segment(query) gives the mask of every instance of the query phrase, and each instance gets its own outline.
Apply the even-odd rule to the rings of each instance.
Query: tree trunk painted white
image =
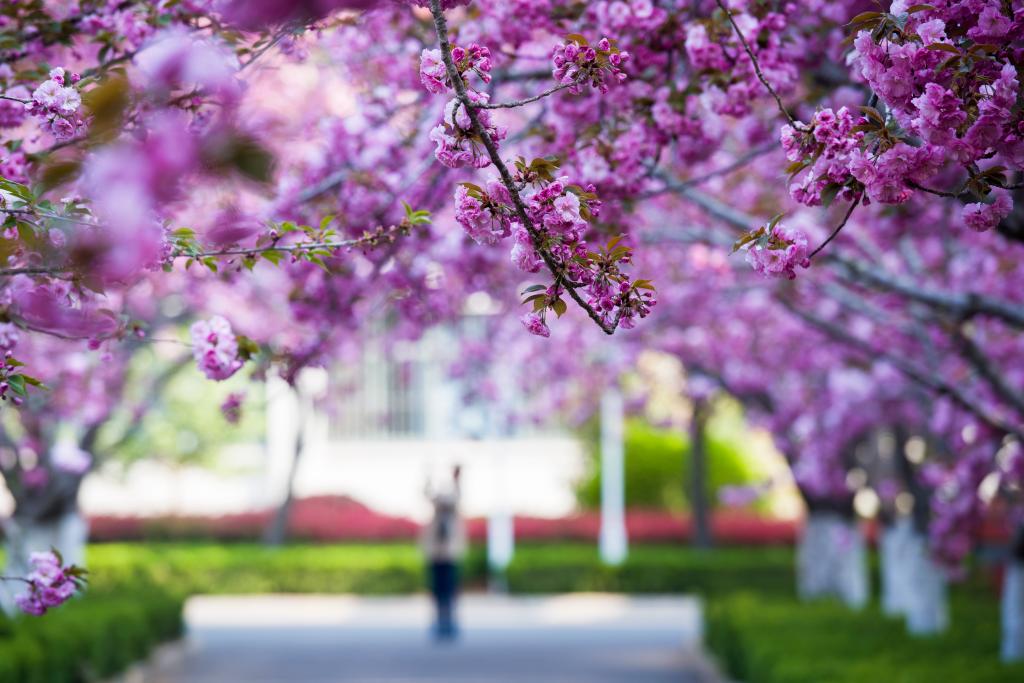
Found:
[[[907,566],[906,577],[906,615],[908,632],[914,635],[931,635],[943,632],[949,627],[949,614],[946,572],[933,560],[926,536],[922,533],[912,530],[907,547],[905,559]]]
[[[809,600],[831,596],[837,597],[850,607],[860,609],[866,605],[868,598],[868,574],[865,541],[855,522],[833,512],[812,512],[808,513],[803,533],[797,548],[797,588],[800,599]]]
[[[628,550],[628,543],[625,522],[625,500],[623,400],[618,388],[605,389],[601,399],[601,434],[600,438],[601,494],[601,521],[599,541],[600,556],[603,562],[610,565],[619,565],[625,560]]]
[[[913,532],[913,521],[907,517],[900,517],[893,524],[885,526],[881,534],[879,545],[881,580],[881,602],[884,613],[890,616],[905,616],[908,609],[908,596],[910,589],[910,566],[907,558]]]
[[[47,551],[55,547],[62,555],[66,563],[84,566],[86,545],[88,538],[88,524],[77,509],[53,521],[41,522],[13,517],[3,521],[5,538],[6,564],[3,575],[23,578],[30,572],[29,559],[31,553]],[[0,607],[9,614],[15,609],[13,597],[24,590],[21,582],[0,582]]]
[[[1004,580],[1001,609],[1002,632],[1001,655],[1004,662],[1015,662],[1024,661],[1024,561],[1017,559],[1007,562]]]

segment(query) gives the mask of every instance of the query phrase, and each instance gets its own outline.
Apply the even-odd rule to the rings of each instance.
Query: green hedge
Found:
[[[793,591],[793,551],[789,548],[770,547],[748,548],[722,548],[704,551],[678,546],[640,546],[631,548],[627,559],[620,567],[609,567],[600,563],[597,549],[591,545],[528,546],[519,548],[507,572],[509,591],[520,593],[550,593],[584,591],[606,591],[636,593],[695,593],[703,595],[715,595],[744,589],[787,594]]]
[[[158,643],[179,637],[183,629],[182,615],[183,597],[156,586],[146,586],[135,581],[115,593],[109,583],[103,582],[109,588],[90,592],[41,618],[21,617],[11,620],[0,616],[0,683],[77,683],[107,678],[122,671],[134,662],[145,658]]]
[[[93,545],[89,547],[88,562],[91,573],[119,582],[140,578],[175,588],[188,594],[247,593],[327,593],[398,594],[418,592],[424,589],[423,561],[417,548],[407,544],[346,545],[333,546],[295,545],[273,548],[252,544],[215,545],[207,544],[153,543],[144,545],[114,544]],[[483,580],[483,553],[477,549],[467,561],[467,577],[471,582]]]
[[[215,545],[166,543],[144,545],[109,544],[90,546],[88,561],[93,574],[118,583],[140,578],[188,593],[262,593],[271,592],[316,593],[400,594],[424,591],[423,559],[415,546],[404,544],[318,546],[291,545],[276,549],[252,544]],[[632,548],[627,561],[620,568],[602,565],[594,544],[521,544],[506,574],[509,590],[515,593],[554,593],[580,591],[616,591],[638,593],[698,593],[708,595],[746,588],[774,592],[793,592],[793,551],[788,548],[724,548],[701,552],[683,546],[647,545]],[[484,584],[487,577],[485,550],[475,547],[464,562],[464,579],[471,586]]]
[[[970,595],[956,595],[952,601],[952,628],[944,635],[928,638],[909,637],[901,620],[887,618],[874,608],[856,612],[831,602],[805,604],[788,597],[739,593],[710,600],[705,609],[706,642],[732,678],[748,683],[862,683],[875,681],[889,683],[1005,683],[1024,680],[1024,665],[1006,666],[998,661],[999,619],[997,602],[991,598],[981,601]]]
[[[626,504],[642,508],[681,511],[690,509],[691,473],[689,435],[677,430],[658,428],[641,419],[634,418],[626,421],[624,439],[624,492]],[[706,430],[705,446],[707,450],[707,487],[712,505],[716,505],[718,491],[722,486],[749,484],[766,478],[757,461],[749,452],[749,440],[741,414],[735,405],[720,402]],[[583,508],[596,509],[600,507],[601,473],[598,442],[599,436],[597,421],[592,421],[584,430],[587,458],[587,473],[577,488],[577,499]]]

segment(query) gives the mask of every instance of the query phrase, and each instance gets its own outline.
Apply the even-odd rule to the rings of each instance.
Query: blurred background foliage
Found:
[[[685,427],[656,426],[642,416],[627,419],[625,430],[625,498],[627,506],[682,513],[689,511],[690,471],[690,439]],[[751,449],[751,430],[744,420],[740,406],[732,400],[717,400],[705,431],[705,441],[708,465],[708,495],[713,506],[717,506],[717,493],[722,486],[753,484],[763,481],[768,475],[764,468],[764,459],[757,456]],[[586,474],[577,486],[577,500],[584,509],[599,509],[601,484],[599,449],[599,424],[593,419],[580,430],[587,454]],[[759,510],[768,503],[758,503]]]
[[[192,355],[181,352],[170,353],[158,346],[134,356],[129,372],[128,399],[123,402],[124,408],[114,415],[101,434],[101,452],[106,452],[116,461],[127,464],[147,459],[157,459],[169,465],[199,465],[216,469],[222,448],[233,443],[261,441],[264,431],[265,384],[252,381],[241,373],[221,382],[211,382],[196,372],[188,371]],[[239,423],[231,424],[219,408],[232,392],[245,394]],[[147,392],[154,378],[165,373],[172,374],[164,389],[156,398]],[[122,435],[131,431],[131,439],[122,440]]]

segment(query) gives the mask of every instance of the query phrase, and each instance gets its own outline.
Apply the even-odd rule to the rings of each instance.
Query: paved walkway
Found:
[[[146,683],[620,683],[716,683],[718,679],[699,651],[699,604],[690,598],[634,598],[612,595],[574,595],[537,598],[515,598],[470,595],[459,606],[463,635],[457,643],[435,645],[427,636],[431,608],[425,597],[375,598],[340,596],[260,596],[194,597],[187,604],[188,637],[183,653],[145,677]]]

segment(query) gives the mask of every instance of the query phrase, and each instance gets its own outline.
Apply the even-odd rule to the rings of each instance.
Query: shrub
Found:
[[[600,562],[597,549],[592,545],[571,545],[560,544],[549,546],[523,546],[519,548],[507,572],[509,589],[514,592],[533,593],[588,591],[617,591],[635,593],[694,593],[709,595],[747,589],[789,593],[793,590],[793,554],[790,549],[773,547],[747,548],[721,548],[709,551],[701,551],[675,545],[649,545],[632,547],[626,561],[620,567],[609,567]]]
[[[884,617],[875,607],[857,613],[833,602],[803,604],[790,597],[749,593],[716,596],[705,606],[706,641],[732,678],[749,683],[862,683],[866,681],[884,681],[888,683],[920,683],[932,681],[947,683],[999,683],[1024,679],[1024,665],[1005,666],[998,661],[999,617],[995,599],[979,600],[971,590],[952,599],[952,628],[948,633],[932,638],[909,637],[901,620]]]
[[[625,453],[625,497],[626,505],[654,509],[681,511],[688,508],[689,474],[689,440],[687,435],[679,432],[657,428],[639,419],[627,420],[624,445]],[[714,503],[719,488],[724,485],[753,483],[759,477],[750,459],[732,435],[726,435],[719,429],[709,428],[706,437],[708,472],[707,486],[710,499]],[[593,509],[600,506],[600,470],[596,434],[588,440],[588,474],[578,487],[577,498],[582,506]]]
[[[0,683],[75,683],[106,678],[118,673],[146,655],[158,643],[178,637],[183,631],[182,612],[183,598],[162,587],[135,582],[120,590],[104,580],[103,586],[40,618],[22,617],[12,620],[0,617]]]
[[[221,593],[329,593],[396,594],[418,592],[424,587],[424,564],[418,548],[410,544],[288,545],[276,548],[253,544],[234,544],[230,545],[165,543],[144,545],[112,544],[94,545],[89,548],[89,567],[94,574],[115,577],[122,582],[134,577],[169,586],[188,594]],[[475,550],[466,567],[477,567],[466,578],[471,581],[483,580],[482,550]]]

